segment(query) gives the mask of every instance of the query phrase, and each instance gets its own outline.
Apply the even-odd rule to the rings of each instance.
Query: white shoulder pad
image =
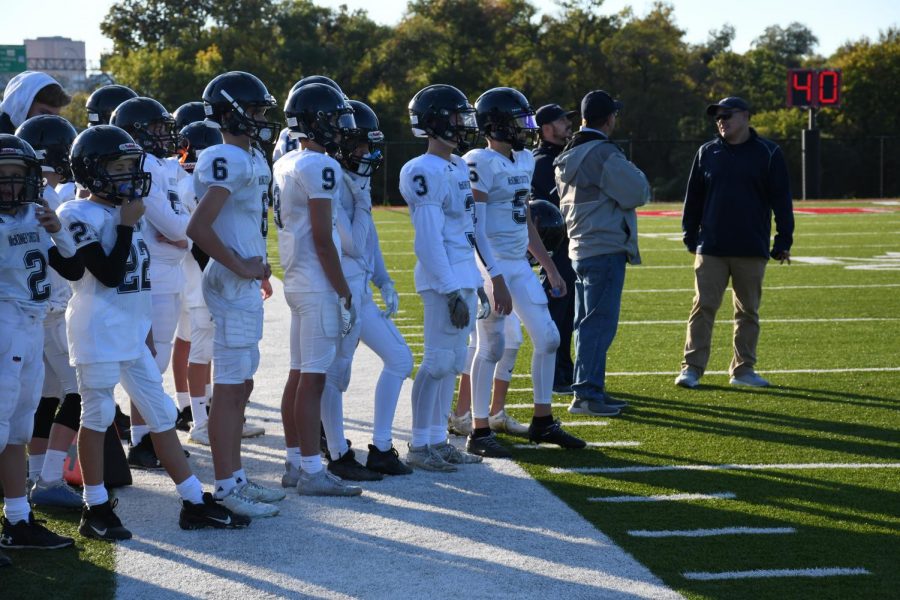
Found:
[[[90,243],[100,241],[103,226],[108,217],[108,213],[99,205],[86,199],[76,199],[62,204],[58,212],[58,216],[63,227],[68,229],[74,240],[76,248],[80,248]]]
[[[446,194],[449,172],[445,169],[439,169],[432,163],[426,160],[427,154],[410,161],[402,168],[400,176],[400,191],[408,205],[413,206],[430,204],[442,206]],[[467,168],[463,162],[459,168]]]
[[[248,152],[236,146],[229,144],[219,144],[211,147],[202,152],[195,167],[193,178],[205,187],[215,186],[224,188],[232,192],[238,189],[252,184],[252,157]]]

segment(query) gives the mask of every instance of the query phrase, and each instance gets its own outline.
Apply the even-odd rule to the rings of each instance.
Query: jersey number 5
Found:
[[[527,207],[525,201],[528,197],[529,191],[525,189],[521,189],[516,191],[514,198],[512,202],[513,207],[512,214],[513,221],[518,224],[527,224]]]

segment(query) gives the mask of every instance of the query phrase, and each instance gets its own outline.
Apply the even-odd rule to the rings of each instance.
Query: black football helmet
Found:
[[[43,177],[40,163],[34,150],[28,142],[10,134],[0,134],[0,167],[8,165],[17,165],[25,168],[25,174],[10,175],[0,174],[0,210],[8,211],[29,203],[40,203],[43,184]]]
[[[513,149],[518,151],[537,143],[539,129],[535,120],[535,112],[524,95],[517,90],[506,87],[497,87],[484,92],[475,102],[476,119],[479,128],[483,135],[496,141],[510,143]]]
[[[112,113],[121,103],[127,100],[139,96],[132,89],[121,85],[114,84],[101,87],[94,91],[89,97],[86,103],[86,107],[88,115],[88,127],[100,124],[109,124]]]
[[[465,152],[477,142],[479,132],[474,109],[462,92],[453,86],[442,84],[435,84],[423,88],[411,100],[408,107],[413,133],[416,137],[429,137],[438,138],[455,144],[459,153]]]
[[[323,75],[310,75],[299,80],[291,88],[290,93],[294,92],[301,87],[313,83],[318,83],[329,86],[336,90],[346,99],[348,99],[340,86],[332,79]]]
[[[151,98],[143,97],[137,97],[126,101],[119,105],[113,113],[109,123],[124,130],[147,152],[159,158],[163,158],[174,153],[175,149],[176,139],[174,128],[175,122],[171,114],[157,101]],[[151,128],[162,128],[162,133],[152,133]]]
[[[329,154],[334,154],[339,150],[338,139],[348,135],[356,128],[353,109],[341,93],[329,86],[319,83],[311,83],[300,87],[289,96],[284,108],[288,128],[299,136],[321,144]]]
[[[111,125],[99,125],[87,129],[78,135],[73,144],[70,156],[75,181],[95,194],[116,205],[120,205],[124,202],[145,197],[150,193],[151,175],[143,170],[145,155],[143,150],[125,130]],[[108,169],[110,162],[127,157],[134,157],[134,164],[127,173],[111,174]]]
[[[15,135],[29,143],[33,149],[42,166],[52,168],[60,177],[62,182],[67,182],[72,180],[71,166],[69,160],[69,152],[77,133],[73,126],[64,118],[56,115],[38,115],[27,120],[16,130]]]
[[[253,108],[262,108],[264,111],[276,106],[276,102],[263,83],[254,75],[240,71],[230,71],[215,77],[206,87],[202,96],[206,118],[219,124],[221,128],[232,135],[246,135],[263,144],[274,143],[280,130],[280,123],[255,119],[247,114],[247,110]]]
[[[172,114],[175,122],[175,130],[179,131],[189,124],[199,121],[205,120],[206,116],[203,102],[199,101],[192,101],[179,106]]]
[[[558,249],[561,243],[566,237],[566,225],[564,217],[558,208],[548,200],[536,199],[529,202],[529,208],[531,219],[546,250],[551,254]]]
[[[384,134],[379,128],[379,122],[377,116],[369,106],[362,102],[350,99],[349,103],[353,111],[356,128],[350,131],[342,138],[340,160],[342,166],[352,172],[365,177],[371,177],[384,161]],[[368,152],[360,157],[355,151],[362,143],[366,143],[368,147]]]
[[[213,124],[203,121],[197,121],[189,124],[179,131],[179,162],[188,173],[193,173],[198,158],[200,153],[211,146],[225,143],[220,129]]]

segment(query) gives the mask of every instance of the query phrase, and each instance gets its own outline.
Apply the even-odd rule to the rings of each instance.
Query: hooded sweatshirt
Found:
[[[599,131],[583,129],[577,133],[554,162],[556,179],[560,200],[560,209],[566,221],[569,243],[569,255],[572,260],[581,260],[600,255],[625,253],[630,264],[640,264],[637,237],[637,222],[636,207],[646,204],[650,198],[650,187],[646,177],[634,164],[628,161],[620,148]]]
[[[26,71],[16,75],[7,84],[0,107],[0,133],[13,134],[18,127],[27,119],[28,113],[38,92],[49,85],[59,85],[57,81],[45,73],[34,71]]]

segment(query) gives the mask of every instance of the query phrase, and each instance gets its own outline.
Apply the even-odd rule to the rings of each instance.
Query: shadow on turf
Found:
[[[644,425],[653,425],[751,440],[810,447],[830,451],[882,459],[897,459],[897,430],[854,422],[848,422],[799,416],[764,410],[744,408],[726,404],[706,404],[620,393],[621,398],[629,401],[632,405],[618,419]],[[861,441],[834,439],[836,435],[886,442],[886,445]],[[797,432],[784,431],[784,427],[797,430]],[[761,427],[753,427],[749,425],[757,424]],[[772,427],[783,428],[776,431]]]

